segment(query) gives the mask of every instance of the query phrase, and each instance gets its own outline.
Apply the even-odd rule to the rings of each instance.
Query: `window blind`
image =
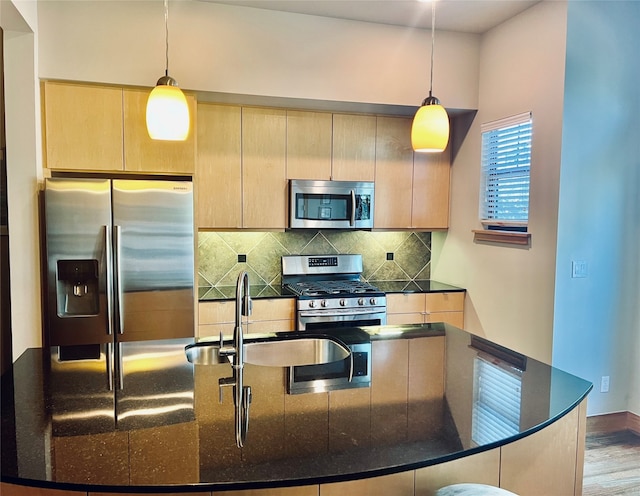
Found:
[[[526,112],[521,114],[490,122],[481,125],[482,139],[482,152],[481,161],[482,173],[480,203],[480,219],[488,224],[492,221],[523,223],[528,222],[530,174],[532,126],[531,112]]]
[[[472,441],[479,445],[483,445],[500,440],[518,433],[520,426],[521,395],[521,373],[516,369],[499,365],[488,360],[479,355],[474,360],[474,386],[472,424]]]

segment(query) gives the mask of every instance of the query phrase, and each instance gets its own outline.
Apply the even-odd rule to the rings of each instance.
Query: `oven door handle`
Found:
[[[379,307],[373,308],[373,307],[367,310],[357,309],[338,309],[334,311],[332,310],[321,310],[313,311],[307,310],[298,312],[301,318],[308,317],[328,317],[350,315],[364,316],[369,315],[377,314],[386,313],[386,309],[383,307]]]

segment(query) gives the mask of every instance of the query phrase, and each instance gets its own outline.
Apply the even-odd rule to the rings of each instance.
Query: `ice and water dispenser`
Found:
[[[57,298],[57,313],[60,318],[71,317],[94,316],[99,314],[100,310],[99,292],[98,261],[94,259],[87,259],[83,260],[57,260],[57,282],[56,286]]]

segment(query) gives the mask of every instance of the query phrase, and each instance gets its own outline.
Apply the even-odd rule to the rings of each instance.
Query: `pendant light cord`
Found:
[[[164,11],[165,23],[165,55],[166,63],[165,76],[169,77],[168,76],[169,58],[169,44],[168,37],[169,39],[168,20],[168,0],[164,0],[164,7],[165,13]]]
[[[432,24],[431,30],[432,32],[431,51],[430,74],[430,81],[429,96],[432,96],[433,78],[434,55],[435,35],[435,6],[436,0],[431,0],[432,8],[432,14],[431,18]]]

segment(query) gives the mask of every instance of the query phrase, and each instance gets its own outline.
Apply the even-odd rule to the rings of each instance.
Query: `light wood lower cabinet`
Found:
[[[397,293],[387,294],[387,324],[392,325],[397,325],[421,323],[444,322],[460,328],[464,327],[464,304],[465,292],[445,292],[441,293]]]
[[[244,332],[252,332],[257,333],[264,332],[291,331],[295,330],[295,298],[262,298],[253,300],[253,310]],[[232,334],[235,323],[235,301],[225,300],[223,301],[215,301],[199,302],[198,307],[199,318],[198,331],[198,337],[217,337],[221,331],[224,334]],[[246,317],[243,317],[243,322],[246,322]]]

